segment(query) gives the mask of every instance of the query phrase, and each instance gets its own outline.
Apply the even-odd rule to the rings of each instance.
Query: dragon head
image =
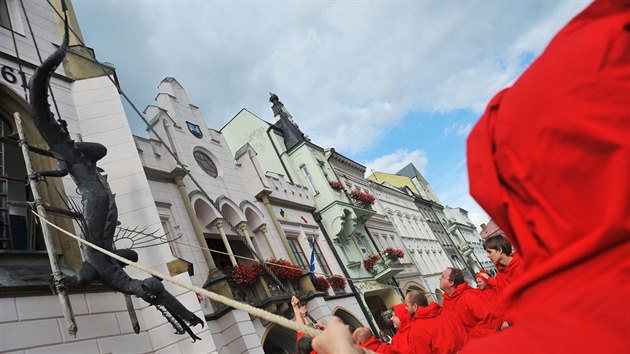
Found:
[[[150,304],[156,307],[175,329],[177,334],[181,334],[188,333],[194,341],[202,339],[193,333],[191,328],[199,324],[204,328],[204,322],[185,307],[172,295],[166,290],[160,279],[154,277],[145,279],[141,283],[142,291],[141,298]]]

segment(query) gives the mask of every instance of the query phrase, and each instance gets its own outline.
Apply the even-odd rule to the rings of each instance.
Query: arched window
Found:
[[[193,156],[201,168],[205,172],[212,177],[215,178],[219,175],[218,174],[216,166],[210,157],[204,153],[200,151],[193,152]]]

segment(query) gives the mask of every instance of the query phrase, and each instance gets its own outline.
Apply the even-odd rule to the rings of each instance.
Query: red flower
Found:
[[[268,267],[272,273],[281,280],[293,280],[299,278],[303,274],[301,268],[293,264],[289,261],[285,259],[278,259],[272,258],[266,260]],[[272,265],[274,264],[279,266]]]
[[[342,290],[346,287],[346,282],[345,278],[340,275],[332,275],[327,278],[328,281],[333,289],[334,290]]]
[[[329,180],[328,182],[331,188],[338,191],[342,191],[345,190],[345,186],[339,181],[338,180],[332,181]]]
[[[375,200],[375,197],[371,194],[370,193],[361,191],[357,189],[353,189],[350,193],[350,197],[356,201],[361,203],[367,206],[373,204]]]
[[[315,279],[314,285],[316,289],[317,290],[321,292],[327,292],[331,285],[325,276],[316,276]]]
[[[235,284],[252,284],[257,281],[258,277],[262,274],[262,270],[258,264],[254,263],[252,264],[239,265],[231,269],[228,274],[228,281],[229,281]]]
[[[404,257],[404,253],[405,252],[400,249],[395,248],[391,247],[387,247],[384,252],[384,256],[392,260],[396,260]]]
[[[372,273],[377,262],[381,260],[381,256],[378,254],[374,254],[364,259],[364,268],[368,271]]]

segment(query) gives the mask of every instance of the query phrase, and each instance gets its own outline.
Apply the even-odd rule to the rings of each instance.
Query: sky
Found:
[[[582,0],[546,1],[542,0],[338,1],[278,1],[72,0],[86,44],[94,49],[99,61],[113,63],[124,92],[140,110],[154,103],[158,85],[166,77],[174,77],[186,90],[192,104],[199,107],[210,128],[218,130],[244,107],[267,122],[274,122],[269,93],[276,93],[303,132],[322,148],[334,147],[336,151],[366,166],[368,175],[373,171],[395,173],[411,162],[424,174],[444,206],[465,208],[476,227],[490,219],[469,195],[466,159],[466,138],[492,96],[512,83],[543,50],[555,33],[590,3]],[[133,134],[145,136],[144,123],[127,108]]]

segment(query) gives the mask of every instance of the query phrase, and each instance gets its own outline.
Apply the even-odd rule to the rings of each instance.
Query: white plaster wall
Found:
[[[23,1],[26,11],[35,34],[35,38],[42,58],[46,57],[57,48],[52,43],[59,44],[61,40],[54,17],[55,15],[51,7],[44,1]],[[20,58],[34,64],[39,64],[39,60],[32,36],[25,18],[20,0],[8,0],[7,3],[13,15],[17,14],[19,18],[13,18],[18,28],[16,28],[18,33],[15,37],[17,44]],[[15,55],[15,50],[11,33],[8,29],[0,27],[0,51]],[[61,67],[59,72],[64,72]]]
[[[78,328],[77,338],[68,336],[57,295],[5,298],[0,299],[0,352],[39,353],[70,352],[91,353],[121,353],[126,352],[149,353],[161,351],[174,352],[214,352],[215,348],[209,329],[194,328],[195,332],[204,340],[191,345],[187,335],[181,336],[173,334],[173,329],[156,309],[137,299],[133,300],[141,328],[140,334],[133,334],[123,295],[111,292],[86,294],[80,293],[70,295]],[[51,83],[61,118],[67,121],[69,130],[75,139],[79,133],[84,141],[98,142],[108,147],[109,153],[98,165],[107,171],[110,186],[116,195],[119,210],[119,218],[125,226],[146,226],[150,228],[161,228],[158,215],[116,90],[107,77],[70,82],[52,78]],[[52,8],[44,1],[24,1],[42,57],[47,57],[61,40]],[[171,259],[169,247],[159,246],[139,250],[140,262],[161,272],[166,273],[165,263]],[[21,59],[36,64],[40,64],[28,27],[24,26],[20,35],[16,36]],[[194,293],[165,283],[167,288],[188,308],[202,318],[201,309]],[[11,55],[15,54],[9,31],[0,27],[0,50]],[[15,0],[8,0],[9,6],[20,5],[16,23],[26,24],[20,4]],[[64,185],[69,193],[77,189],[70,178],[64,178]],[[19,81],[9,87],[23,98],[24,94]],[[17,64],[2,58],[1,63],[17,69]],[[180,281],[191,282],[185,274],[178,277]],[[137,277],[149,276],[136,271],[129,270]],[[33,72],[24,67],[28,80]],[[56,72],[63,74],[63,66]]]
[[[265,172],[269,171],[281,174],[285,174],[284,170],[270,141],[267,135],[267,130],[270,124],[243,108],[228,124],[226,124],[221,130],[231,150],[236,151],[246,143],[250,144],[258,154],[259,161]],[[284,149],[282,139],[277,137],[273,130],[269,133],[275,141],[277,147],[281,152]]]
[[[217,352],[223,354],[250,353],[263,353],[261,342],[261,334],[258,333],[249,314],[239,310],[233,310],[214,321],[209,321],[208,326],[209,330],[216,339],[216,344]]]
[[[157,310],[142,301],[133,299],[142,330],[138,336],[132,331],[122,294],[106,293],[91,294],[73,294],[71,298],[79,330],[76,338],[70,338],[66,332],[57,296],[20,297],[0,299],[0,351],[17,350],[27,353],[52,352],[112,353],[117,352],[156,352],[162,350],[169,352],[214,352],[214,344],[208,329],[194,328],[204,340],[191,347],[189,337],[175,335],[172,328]],[[115,193],[119,209],[119,218],[125,226],[146,226],[150,228],[161,228],[158,214],[123,111],[115,89],[106,77],[78,81],[69,87],[63,83],[55,83],[55,92],[62,116],[66,120],[72,133],[81,133],[84,141],[99,142],[108,147],[109,152],[99,165],[107,171],[111,189]],[[169,248],[163,245],[139,250],[140,263],[167,274],[165,263],[172,259]],[[188,308],[202,318],[201,309],[194,293],[165,283],[167,288]],[[73,182],[65,179],[66,191],[75,191]],[[190,282],[190,278],[185,274],[178,277],[181,281]],[[149,275],[129,270],[136,277],[145,277]]]

